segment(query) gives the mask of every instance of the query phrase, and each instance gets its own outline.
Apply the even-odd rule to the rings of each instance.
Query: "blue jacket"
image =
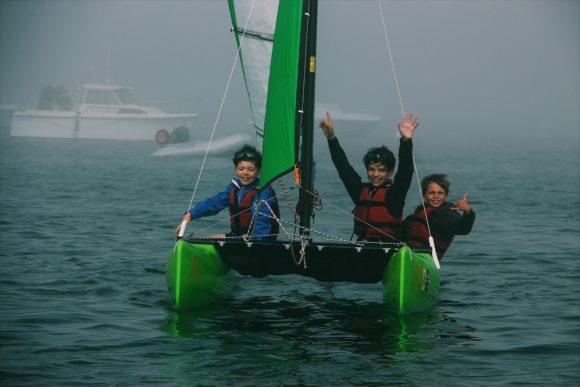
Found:
[[[239,188],[238,194],[239,203],[245,195],[259,185],[259,178],[251,185],[246,187],[242,186],[239,180],[234,177],[231,182],[224,191],[204,200],[199,202],[192,208],[189,211],[193,219],[195,219],[218,214],[220,211],[229,207],[229,199],[230,193],[235,186]],[[258,208],[259,214],[257,218],[253,229],[254,239],[259,241],[263,238],[259,235],[268,235],[272,233],[274,219],[272,219],[272,215],[266,205],[260,205]],[[277,202],[273,191],[269,185],[256,194],[253,199],[252,204],[254,204],[258,201],[266,199],[272,208],[273,204]],[[252,206],[252,216],[255,217],[256,207]]]

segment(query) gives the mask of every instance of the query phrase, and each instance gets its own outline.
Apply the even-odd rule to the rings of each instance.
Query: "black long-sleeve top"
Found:
[[[445,202],[440,208],[430,214],[428,218],[429,228],[437,246],[440,246],[440,241],[451,241],[455,235],[466,235],[470,233],[475,221],[475,211],[465,212],[462,214],[458,211],[452,209],[453,203]],[[410,239],[409,231],[416,220],[415,213],[423,211],[423,207],[420,205],[415,209],[414,214],[407,216],[400,228],[400,233],[399,238],[405,242]],[[426,235],[424,245],[419,247],[429,248]],[[439,259],[442,259],[445,250],[439,252]],[[412,239],[416,242],[416,238]]]
[[[475,218],[475,211],[465,212],[462,214],[459,212],[451,209],[453,203],[447,203],[442,205],[441,209],[433,212],[428,218],[431,230],[432,236],[436,239],[448,240],[455,235],[466,235],[470,233],[474,224]]]
[[[412,176],[414,171],[412,159],[412,140],[405,141],[400,138],[399,150],[398,154],[399,164],[397,171],[394,177],[394,182],[389,187],[389,192],[386,198],[386,202],[387,208],[390,214],[395,217],[402,216],[406,197],[408,191],[412,180]],[[333,162],[346,189],[353,202],[357,204],[359,196],[364,184],[360,176],[350,164],[346,155],[339,142],[336,137],[333,139],[328,139],[329,148]]]

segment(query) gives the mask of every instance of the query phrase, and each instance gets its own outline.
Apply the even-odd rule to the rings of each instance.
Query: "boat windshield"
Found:
[[[132,90],[126,89],[118,89],[114,91],[116,92],[114,93],[118,96],[117,97],[121,102],[121,104],[125,105],[132,104],[136,104],[136,100],[134,96],[131,91]]]
[[[112,92],[108,90],[90,89],[86,91],[85,103],[89,104],[110,105],[119,105],[119,103]]]

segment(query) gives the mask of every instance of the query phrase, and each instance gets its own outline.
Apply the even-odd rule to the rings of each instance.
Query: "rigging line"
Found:
[[[209,142],[205,152],[200,171],[197,178],[191,198],[189,203],[188,210],[191,208],[200,180],[208,155],[215,133],[227,94],[228,94],[229,89],[233,75],[235,69],[238,61],[245,36],[245,32],[249,23],[250,17],[251,17],[255,1],[256,0],[252,1],[244,29],[244,34],[242,34],[236,54],[228,79],[218,111],[212,130]]]
[[[364,220],[357,217],[348,211],[345,210],[341,208],[329,201],[320,196],[318,196],[320,200],[329,204],[336,209],[347,214],[357,221],[359,221],[381,233],[387,237],[388,237],[397,242],[402,242],[395,238],[395,237],[388,234],[379,229],[364,221]],[[304,190],[311,195],[313,195],[313,193],[305,189]]]
[[[270,213],[271,214],[261,214],[269,217],[277,222],[280,228],[286,235],[290,235],[284,227],[280,218],[281,217],[277,217],[275,213],[266,200],[260,200],[260,203],[263,203],[268,209]],[[256,207],[258,207],[259,203],[258,204],[257,202]],[[280,234],[280,233],[281,232],[277,233]]]
[[[287,221],[280,220],[281,224],[285,223],[286,224],[296,227],[303,230],[307,230],[310,234],[316,234],[325,237],[326,239],[319,238],[318,241],[323,240],[327,240],[338,241],[346,244],[350,244],[358,247],[358,244],[344,238],[337,236],[318,231],[314,229],[301,226],[297,223],[291,223]],[[289,240],[294,241],[299,241],[303,240],[302,236],[297,234],[296,231],[292,234],[284,229],[286,231],[285,235]]]
[[[288,204],[293,215],[296,215],[296,206],[295,206],[293,201],[289,194],[288,189],[285,184],[283,180],[279,179],[277,181],[282,190],[282,193]]]
[[[405,110],[403,104],[401,95],[397,76],[390,46],[386,24],[384,17],[380,0],[377,0],[377,2],[382,22],[387,46],[391,65],[393,72],[396,88],[403,116],[405,116]],[[429,235],[429,242],[432,249],[432,254],[437,267],[439,267],[438,259],[436,253],[433,239],[428,218],[425,204],[423,200],[423,194],[415,159],[414,154],[412,154],[412,160],[419,191],[420,197],[420,201],[424,211],[427,228]]]
[[[363,247],[366,245],[373,245],[386,246],[397,247],[405,245],[402,241],[390,242],[379,242],[365,241],[367,242],[354,241],[340,237],[335,235],[329,234],[316,230],[312,228],[301,226],[299,224],[279,219],[280,222],[284,224],[293,225],[296,227],[306,230],[313,234],[317,234],[325,237],[327,241],[338,241],[350,245],[359,247]],[[299,241],[303,239],[300,237],[291,237],[290,232],[286,235],[290,241]],[[319,242],[321,239],[318,239]]]
[[[257,223],[257,219],[261,216],[267,216],[277,221],[278,224],[280,224],[280,221],[268,203],[268,200],[261,199],[254,204],[249,210],[255,209],[252,214],[249,228],[248,229],[248,234],[253,234],[255,229],[254,229]],[[271,214],[260,213],[262,204],[266,206],[270,213]]]
[[[218,221],[215,222],[205,227],[198,230],[197,231],[198,233],[214,227],[222,223],[226,222],[236,216],[240,215],[244,213],[252,210],[253,208],[258,209],[260,203],[264,201],[263,199],[255,204],[252,205],[252,207],[245,209]],[[281,194],[282,196],[282,193],[278,193],[269,200],[276,199],[276,201]],[[254,215],[252,215],[253,219]]]
[[[391,50],[387,29],[386,23],[384,17],[380,0],[377,0],[377,2],[380,14],[386,41],[389,56],[392,69],[394,75],[394,79],[399,100],[401,109],[404,117],[405,113],[405,110],[403,106],[403,103],[401,95],[397,76]]]

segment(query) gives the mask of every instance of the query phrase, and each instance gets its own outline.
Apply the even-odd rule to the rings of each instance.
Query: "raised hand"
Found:
[[[331,114],[328,112],[326,113],[327,117],[326,120],[321,120],[319,126],[322,130],[326,138],[330,139],[334,139],[335,137],[332,120]]]
[[[181,228],[181,225],[184,220],[188,223],[191,221],[191,215],[188,211],[188,213],[184,215],[181,221],[177,226],[175,232],[176,235],[178,235]]]
[[[469,193],[466,193],[463,199],[455,201],[451,209],[456,210],[463,211],[467,213],[469,213],[473,210],[468,202]]]
[[[408,140],[411,139],[415,130],[419,125],[418,118],[413,116],[412,113],[406,113],[404,116],[403,124],[398,122],[397,124],[401,135],[404,140]]]

